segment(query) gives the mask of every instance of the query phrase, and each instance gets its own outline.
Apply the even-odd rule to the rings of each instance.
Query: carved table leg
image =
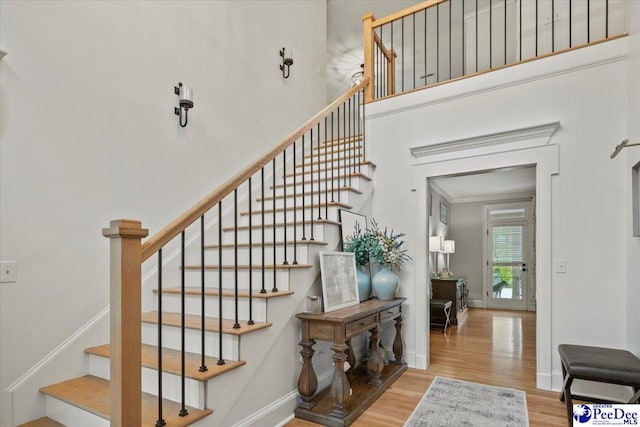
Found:
[[[312,358],[315,351],[312,348],[316,341],[310,339],[305,341],[304,339],[298,343],[303,348],[300,352],[303,358],[303,366],[298,381],[298,390],[302,400],[300,408],[311,410],[316,404],[313,400],[313,396],[318,388],[317,377],[312,364]]]
[[[373,329],[370,330],[371,334],[370,340],[371,346],[369,361],[367,367],[367,373],[369,374],[369,378],[368,384],[373,385],[378,385],[382,383],[380,379],[384,364],[379,349],[379,334],[383,329],[377,324]]]
[[[331,395],[333,402],[332,410],[330,415],[343,419],[346,414],[345,407],[350,394],[350,386],[344,370],[344,363],[347,357],[346,353],[345,353],[348,348],[347,344],[333,344],[331,348],[334,352],[333,357],[332,357],[335,363],[335,368],[330,390]]]
[[[350,339],[346,341],[346,343],[348,347],[346,351],[346,355],[347,357],[346,361],[349,363],[350,367],[347,371],[347,373],[351,373],[355,367],[357,362],[356,363],[356,358],[351,345],[351,339]]]
[[[398,316],[395,320],[396,335],[393,344],[393,350],[395,357],[395,359],[393,363],[398,364],[402,364],[404,363],[402,358],[403,354],[403,344],[401,332],[402,324],[402,317]]]

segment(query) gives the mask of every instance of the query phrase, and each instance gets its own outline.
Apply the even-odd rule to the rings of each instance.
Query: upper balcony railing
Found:
[[[365,89],[365,103],[382,98],[493,70],[620,37],[625,35],[625,0],[430,0],[377,20],[371,13],[364,16],[364,75],[371,77],[371,84]]]

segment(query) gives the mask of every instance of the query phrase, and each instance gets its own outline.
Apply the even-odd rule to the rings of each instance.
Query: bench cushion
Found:
[[[624,350],[596,347],[564,344],[560,344],[558,348],[562,363],[568,374],[577,379],[581,379],[633,386],[637,387],[640,386],[640,359],[628,351]]]

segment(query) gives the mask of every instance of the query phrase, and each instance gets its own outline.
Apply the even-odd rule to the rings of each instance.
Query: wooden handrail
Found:
[[[432,7],[449,0],[428,0],[387,16],[373,21],[372,28],[376,28],[380,26],[384,25],[388,23],[412,14]]]
[[[374,32],[373,34],[374,40],[377,46],[378,46],[388,62],[390,62],[394,60],[397,55],[394,50],[390,50],[386,48],[383,43],[379,36]]]
[[[253,163],[235,175],[149,239],[142,246],[142,261],[144,262],[176,236],[242,184],[296,141],[345,101],[368,84],[370,77],[366,77],[363,81],[349,90],[311,118],[305,123],[276,146],[265,153]]]

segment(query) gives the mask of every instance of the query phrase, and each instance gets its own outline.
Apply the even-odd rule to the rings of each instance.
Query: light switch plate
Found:
[[[0,261],[0,283],[17,283],[17,261]]]
[[[555,262],[555,272],[558,273],[566,273],[567,271],[567,260],[565,259],[556,259]]]

